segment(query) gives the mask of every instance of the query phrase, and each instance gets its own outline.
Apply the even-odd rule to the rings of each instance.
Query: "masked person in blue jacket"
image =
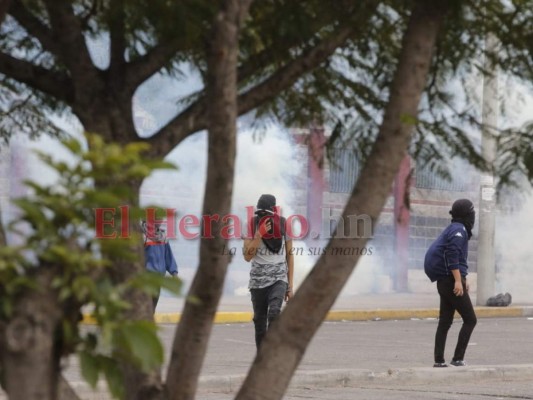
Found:
[[[471,201],[467,199],[460,199],[453,203],[451,211],[452,221],[430,247],[425,256],[424,268],[427,275],[432,282],[437,282],[437,288],[440,298],[439,321],[435,337],[434,360],[434,367],[447,367],[444,356],[447,333],[453,322],[454,314],[456,309],[464,321],[459,334],[454,355],[450,364],[456,366],[465,366],[464,357],[470,338],[477,321],[476,315],[468,293],[469,287],[466,278],[468,271],[467,259],[468,255],[468,242],[472,235],[472,231],[475,221],[475,214],[474,207]]]
[[[164,226],[160,224],[155,224],[153,228],[149,229],[146,222],[143,221],[142,225],[142,229],[145,236],[144,251],[145,249],[145,265],[147,270],[153,272],[158,273],[164,276],[168,272],[172,277],[177,277],[178,273],[178,268],[170,246],[166,238],[166,234]],[[160,289],[152,299],[153,301],[153,310],[154,314],[160,295]]]

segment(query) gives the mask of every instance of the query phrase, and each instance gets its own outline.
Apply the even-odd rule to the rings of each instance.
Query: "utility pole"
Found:
[[[483,125],[481,146],[482,150],[482,155],[489,167],[488,171],[482,174],[480,188],[479,219],[479,228],[477,260],[477,306],[486,305],[487,300],[495,294],[495,253],[494,246],[496,201],[494,175],[493,171],[496,154],[496,140],[499,108],[498,99],[498,78],[497,67],[493,65],[489,57],[485,54],[484,67],[486,72],[483,83],[482,118]],[[497,51],[498,43],[495,35],[489,34],[485,40],[485,52],[492,55]]]

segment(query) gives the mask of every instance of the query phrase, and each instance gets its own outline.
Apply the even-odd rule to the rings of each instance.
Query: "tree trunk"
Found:
[[[61,400],[81,400],[80,398],[74,390],[70,385],[68,381],[62,375],[59,377],[58,388],[58,399]]]
[[[15,306],[13,316],[2,328],[0,344],[2,363],[6,367],[3,372],[5,390],[11,400],[52,400],[57,398],[57,386],[60,369],[60,355],[56,345],[56,332],[61,316],[60,307],[57,301],[55,293],[49,290],[50,284],[58,269],[44,266],[35,272],[38,290],[30,290],[23,294]]]
[[[419,102],[426,83],[433,50],[446,9],[445,2],[437,3],[420,0],[415,3],[403,41],[400,58],[391,87],[389,100],[378,136],[368,160],[354,189],[342,216],[344,220],[351,215],[368,215],[375,224],[388,196],[393,179],[406,152],[416,119]],[[369,238],[344,239],[333,237],[327,248],[352,251],[352,256],[322,256],[276,323],[266,336],[249,373],[236,398],[240,400],[281,399],[310,341],[354,269],[360,253],[351,249],[363,249]],[[358,233],[363,232],[358,225]]]
[[[200,249],[200,264],[187,297],[197,301],[187,301],[175,336],[167,378],[168,398],[175,400],[193,399],[196,392],[197,382],[205,355],[215,314],[221,295],[226,272],[230,257],[222,252],[227,240],[221,237],[222,217],[230,213],[232,196],[236,149],[237,91],[237,70],[239,26],[249,6],[250,0],[226,0],[215,18],[208,55],[207,97],[210,101],[208,107],[208,167],[206,187],[204,198],[203,215],[210,216],[218,215],[220,219],[212,224],[213,238],[207,237],[203,228]]]
[[[12,0],[0,0],[0,23],[2,23],[3,22],[9,8],[11,1]]]
[[[124,375],[125,395],[125,399],[140,400],[162,400],[166,399],[163,386],[160,369],[156,369],[148,372],[144,372],[136,367],[123,362],[122,369]],[[126,317],[131,320],[153,320],[152,301],[151,297],[146,293],[140,290],[131,290],[126,293],[124,300],[131,305],[131,309],[127,311]],[[124,261],[113,261],[115,272],[123,276],[116,282],[122,282],[134,275],[144,270],[144,252],[142,242],[132,245],[131,251],[138,255],[138,262]]]
[[[163,400],[165,399],[163,386],[160,369],[145,372],[134,366],[124,362],[121,367],[124,375],[125,398],[129,400]],[[143,242],[131,243],[130,254],[137,254],[136,261],[116,259],[112,256],[109,257],[113,265],[112,270],[113,280],[117,283],[124,282],[136,274],[145,271]],[[124,300],[132,306],[126,313],[126,318],[130,320],[153,320],[152,299],[148,294],[138,288],[125,293]],[[140,188],[140,182],[130,182],[130,188],[131,192],[135,199],[129,203],[132,207],[137,207],[139,203],[138,199]],[[140,226],[138,221],[132,221],[128,223],[132,230],[136,229],[140,231]]]
[[[3,223],[1,216],[1,208],[0,210],[0,247],[8,246],[7,245],[7,240],[6,233],[4,228]]]
[[[124,380],[125,398],[129,400],[164,400],[165,396],[160,369],[145,372],[130,364],[124,363],[121,366]],[[99,115],[99,119],[84,119],[83,124],[87,131],[98,133],[106,140],[113,140],[123,145],[130,143],[131,137],[128,133],[129,123],[118,118],[117,107],[110,106],[106,113],[101,110],[91,115]],[[111,273],[113,281],[118,284],[124,282],[136,274],[145,271],[144,258],[144,250],[142,240],[137,243],[131,243],[130,254],[136,254],[136,261],[118,259],[112,255],[107,255],[112,264]],[[126,292],[124,300],[132,306],[126,313],[125,317],[130,320],[153,320],[152,298],[142,290],[136,289]],[[124,200],[123,204],[138,208],[141,181],[129,181],[130,197]],[[139,221],[129,220],[129,226],[132,231],[137,230],[140,234],[140,226]],[[98,188],[106,185],[101,182],[96,182]],[[116,226],[117,231],[121,230],[120,226]]]

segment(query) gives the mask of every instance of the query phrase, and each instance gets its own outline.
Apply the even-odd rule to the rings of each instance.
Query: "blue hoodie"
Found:
[[[465,277],[468,273],[467,256],[468,258],[468,234],[464,224],[457,222],[452,222],[431,245],[425,255],[424,268],[426,274],[432,282],[448,277],[452,274],[451,270],[460,269],[461,276]]]
[[[177,264],[173,255],[172,251],[168,242],[147,241],[145,244],[145,261],[147,270],[159,273],[163,275],[168,271],[171,275],[178,272]]]

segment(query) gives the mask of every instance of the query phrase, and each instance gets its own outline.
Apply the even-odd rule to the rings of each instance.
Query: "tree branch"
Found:
[[[124,4],[123,0],[111,1],[111,12],[109,24],[110,26],[110,64],[109,68],[112,81],[119,79],[123,76],[123,70],[125,63],[124,55],[126,46],[125,31],[125,23]]]
[[[210,101],[207,107],[208,135],[208,167],[206,188],[203,205],[203,215],[227,215],[231,210],[236,153],[237,109],[237,68],[239,48],[239,32],[241,23],[252,0],[221,0],[221,8],[215,17],[207,54],[207,95]],[[200,299],[198,303],[187,302],[175,335],[166,383],[170,400],[180,400],[191,399],[195,397],[198,379],[207,348],[215,314],[222,292],[223,284],[230,258],[221,251],[228,240],[217,234],[214,239],[202,238],[200,246],[200,260],[198,269],[187,297],[194,297]],[[214,223],[214,232],[219,232],[224,225],[220,220]]]
[[[349,39],[357,36],[365,31],[366,24],[355,25],[351,24],[339,28],[331,35],[277,71],[264,81],[238,96],[238,115],[242,115],[272,99],[284,90],[289,88],[303,75],[311,71],[331,56],[337,48],[342,46]],[[195,132],[206,128],[205,115],[205,101],[202,97],[170,121],[155,134],[146,140],[151,144],[151,151],[154,156],[163,157],[183,140]],[[364,8],[369,18],[377,7],[377,3],[371,1],[369,6]]]
[[[126,72],[126,84],[129,88],[134,89],[162,68],[176,54],[179,49],[179,40],[157,44],[144,55],[129,63]]]
[[[81,27],[81,23],[74,13],[70,2],[53,0],[44,0],[50,19],[55,40],[59,43],[61,51],[61,56],[64,62],[71,74],[77,101],[82,104],[88,104],[94,101],[94,92],[103,89],[103,84],[98,71],[92,62]]]
[[[63,374],[59,374],[58,385],[58,399],[61,400],[81,400],[81,399],[76,392],[65,378]]]
[[[329,37],[310,50],[281,68],[264,81],[246,92],[239,96],[239,115],[247,113],[262,104],[273,99],[281,92],[289,88],[301,77],[314,69],[329,58],[337,48],[341,47],[348,39],[355,36],[361,31],[362,27],[353,25],[340,28]]]
[[[8,77],[24,83],[37,90],[41,91],[69,104],[73,101],[74,93],[71,80],[67,75],[52,71],[40,66],[35,65],[27,61],[18,59],[4,53],[0,53],[0,72]]]
[[[148,153],[152,156],[162,158],[182,141],[194,133],[207,128],[206,119],[206,105],[205,98],[201,97],[195,102],[170,121],[155,134],[145,139],[151,145]]]
[[[417,0],[415,4],[403,39],[401,52],[389,93],[389,98],[377,138],[368,159],[352,192],[341,218],[345,221],[353,215],[370,217],[365,221],[358,221],[356,238],[348,239],[343,235],[333,237],[310,273],[266,336],[246,379],[235,399],[244,400],[256,398],[255,394],[260,393],[263,400],[278,399],[282,397],[298,364],[302,358],[307,346],[348,279],[356,265],[361,253],[352,250],[365,248],[372,233],[365,228],[373,228],[390,193],[391,184],[409,145],[418,112],[421,97],[426,85],[434,47],[441,26],[450,3],[442,2],[437,5],[425,0]],[[330,249],[338,249],[342,255],[348,250],[352,252],[350,256],[331,257]]]
[[[368,2],[368,4],[357,10],[358,14],[358,20],[362,20],[366,22],[356,24],[349,16],[331,35],[320,42],[314,47],[308,50],[301,55],[278,70],[265,80],[256,86],[239,96],[239,115],[247,113],[260,105],[273,99],[281,92],[289,88],[301,77],[314,69],[327,60],[334,53],[336,49],[343,46],[347,40],[362,35],[366,30],[367,25],[370,21],[370,17],[374,14],[378,6],[378,2]]]
[[[300,37],[281,38],[279,42],[274,43],[270,46],[258,52],[247,57],[246,62],[241,65],[238,70],[238,74],[239,82],[241,83],[255,74],[262,68],[263,68],[267,65],[271,64],[272,60],[276,58],[276,55],[284,54],[288,54],[291,49],[296,47],[305,45],[306,41],[310,40],[312,37]],[[327,26],[331,26],[334,21],[332,20],[324,20],[322,24],[315,29],[317,33]],[[354,22],[350,21],[348,23],[352,24]]]
[[[32,36],[36,38],[41,44],[44,49],[55,55],[60,55],[60,51],[53,37],[52,31],[28,10],[20,0],[14,0],[14,1],[9,10],[9,14]]]
[[[164,43],[157,44],[144,55],[129,63],[126,72],[126,83],[130,89],[134,89],[166,65],[181,48],[181,42],[178,38],[174,40]],[[240,23],[241,23],[247,13],[238,16]]]
[[[4,19],[11,4],[11,0],[0,0],[0,24],[2,23]]]

